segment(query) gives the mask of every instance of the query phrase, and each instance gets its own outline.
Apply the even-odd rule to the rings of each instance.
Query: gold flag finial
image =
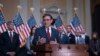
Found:
[[[61,12],[61,9],[59,7],[57,10],[58,14],[62,13]]]
[[[18,8],[18,12],[20,12],[20,9],[23,8],[19,5],[16,7]]]
[[[4,5],[0,3],[0,10],[3,6]]]
[[[44,8],[42,10],[43,14],[45,14],[47,10],[48,9]]]
[[[78,14],[77,13],[78,8],[76,6],[74,9],[74,15]]]

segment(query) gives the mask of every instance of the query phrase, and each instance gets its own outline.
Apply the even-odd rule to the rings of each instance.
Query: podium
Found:
[[[89,56],[88,51],[87,53],[88,47],[87,45],[75,45],[67,44],[69,45],[59,44],[44,44],[46,45],[41,45],[33,46],[33,49],[36,53],[37,51],[37,56]]]

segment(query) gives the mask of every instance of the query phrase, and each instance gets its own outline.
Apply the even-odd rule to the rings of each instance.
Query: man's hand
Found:
[[[14,52],[7,52],[6,54],[11,56],[15,56],[16,53]]]
[[[46,39],[42,37],[43,38],[39,38],[39,43],[42,44],[46,43]]]
[[[55,41],[50,41],[50,44],[59,44]]]

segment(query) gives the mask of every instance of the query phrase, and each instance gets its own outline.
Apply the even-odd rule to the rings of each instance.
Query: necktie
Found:
[[[47,28],[47,33],[48,41],[50,41],[50,35],[49,28]]]
[[[12,31],[11,33],[10,31],[10,35],[11,43],[13,40]]]

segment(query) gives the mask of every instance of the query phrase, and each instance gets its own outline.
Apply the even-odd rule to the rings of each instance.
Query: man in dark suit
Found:
[[[89,40],[90,40],[88,36],[84,34],[82,34],[84,33],[77,30],[76,32],[75,30],[75,38],[72,40],[76,41],[73,43],[78,44],[89,44]]]
[[[85,37],[84,39],[81,35],[81,32],[79,31],[75,31],[75,44],[85,44]]]
[[[12,26],[14,26],[12,22],[10,21],[7,22],[7,27],[8,27],[7,31],[1,34],[0,37],[0,48],[3,55],[4,56],[16,56],[16,55],[18,52],[20,43],[19,39],[19,35],[13,31],[14,27]]]
[[[53,18],[50,14],[44,14],[43,17],[43,24],[45,24],[41,27],[37,29],[36,30],[35,35],[33,40],[33,44],[36,44],[34,45],[39,44],[53,44],[60,43],[60,40],[59,33],[56,29],[52,28]]]
[[[86,34],[86,30],[84,29],[81,33],[81,37],[85,39],[85,44],[89,44],[90,40],[90,37]]]
[[[69,24],[67,27],[67,35],[69,38],[69,44],[75,44],[75,37],[72,33],[71,30],[71,26]]]
[[[61,44],[69,44],[69,38],[65,32],[64,33],[64,29],[61,28],[63,27],[58,27],[57,30],[59,31],[59,35],[61,40]]]

